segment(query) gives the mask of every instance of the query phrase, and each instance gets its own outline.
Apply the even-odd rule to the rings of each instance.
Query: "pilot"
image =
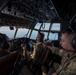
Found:
[[[52,72],[54,73],[50,74],[51,73],[49,69],[49,71],[47,75],[72,75],[76,75],[76,34],[73,29],[69,28],[68,29],[62,32],[62,39],[61,37],[60,45],[62,46],[63,50],[67,51],[66,52],[63,56],[62,58],[60,67],[56,70],[58,71],[54,71]]]
[[[35,53],[36,50],[35,50],[38,45],[42,43],[44,38],[44,34],[39,32],[36,38],[36,43],[32,42],[30,42],[34,45],[34,49],[33,52],[29,52],[31,51],[29,50],[28,49],[29,46],[25,45],[22,46],[23,52],[23,56],[26,57],[26,53],[29,57],[29,54],[31,58],[34,59],[35,59],[35,55],[36,51]],[[39,46],[38,48],[40,48]]]
[[[32,66],[34,70],[34,71],[36,73],[36,71],[37,71],[38,74],[37,75],[42,75],[42,71],[41,71],[41,68],[39,64],[39,60],[41,56],[41,53],[43,48],[42,48],[43,40],[44,40],[44,34],[39,32],[36,38],[36,43],[34,43],[34,45],[35,46],[33,52],[31,53],[31,52],[27,52],[27,47],[26,46],[22,47],[23,48],[23,55],[26,56],[26,54],[31,56],[30,57],[33,60],[33,63],[32,63],[34,66]],[[28,57],[28,56],[27,56]],[[37,70],[36,70],[37,69]]]
[[[41,49],[41,45],[43,42],[44,38],[44,34],[39,32],[36,38],[36,41],[33,53],[31,56],[32,56],[33,60],[37,60],[34,58],[38,58],[37,57],[39,53],[40,52],[35,52],[39,50],[36,49]]]
[[[0,33],[0,57],[4,56],[8,54],[9,54],[9,53],[8,49],[10,45],[9,44],[7,41],[9,40],[8,36],[5,34]]]

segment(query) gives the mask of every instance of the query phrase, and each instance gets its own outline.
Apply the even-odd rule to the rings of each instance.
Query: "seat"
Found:
[[[14,64],[16,60],[19,53],[20,52],[17,51],[13,52],[7,55],[0,58],[0,75],[9,75],[12,71],[14,67]]]

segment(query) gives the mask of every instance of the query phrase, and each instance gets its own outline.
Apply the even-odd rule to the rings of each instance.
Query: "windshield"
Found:
[[[11,29],[7,26],[3,26],[1,27],[0,28],[0,33],[5,33],[9,38],[13,38],[15,33],[15,29],[16,30],[14,26],[14,30],[9,30]]]
[[[4,26],[0,27],[0,32],[3,33],[8,34],[6,35],[10,37],[8,38],[14,38],[14,35],[17,39],[19,37],[26,37],[26,35],[29,39],[29,35],[31,40],[32,39],[36,39],[36,37],[38,33],[39,30],[41,30],[42,34],[43,32],[45,36],[44,39],[48,39],[49,38],[51,40],[58,40],[58,31],[60,31],[60,23],[52,23],[54,24],[48,23],[42,23],[44,24],[40,23],[37,23],[33,30],[29,29],[31,30],[24,28],[18,28],[18,31],[17,28],[15,27],[13,27],[12,31],[11,28],[7,26]],[[16,29],[17,30],[17,34],[16,31]],[[52,32],[53,30],[53,34]],[[31,32],[32,30],[32,33]],[[16,34],[16,37],[15,35]],[[31,33],[31,34],[30,34],[30,33]]]

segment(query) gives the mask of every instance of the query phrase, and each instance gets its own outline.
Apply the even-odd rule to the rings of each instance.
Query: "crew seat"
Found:
[[[14,64],[15,62],[19,52],[17,51],[15,51],[7,55],[0,58],[0,75],[9,75],[12,71],[14,68]]]

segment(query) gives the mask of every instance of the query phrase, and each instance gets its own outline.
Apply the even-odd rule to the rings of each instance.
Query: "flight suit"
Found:
[[[52,53],[53,53],[62,57],[63,57],[63,56],[66,52],[63,50],[59,48],[52,46],[51,51],[52,49]],[[58,69],[60,64],[56,62],[54,62],[54,66],[53,64],[55,70],[57,70]]]
[[[36,64],[36,67],[40,69],[41,68],[42,71],[42,73],[44,75],[43,73],[46,73],[46,67],[44,65],[47,62],[47,59],[50,53],[51,53],[51,50],[48,49],[46,48],[43,48],[43,46],[41,42],[38,42],[35,44],[35,47],[33,52],[32,58],[34,60],[35,64],[34,64],[34,68]],[[39,67],[41,67],[39,68]],[[44,67],[44,68],[43,67]],[[39,73],[39,72],[38,73]]]
[[[57,47],[51,46],[51,48],[50,48],[53,54],[53,59],[54,60],[50,61],[49,65],[50,67],[48,71],[47,75],[50,75],[58,69],[60,65],[62,57],[64,53],[62,52],[65,52],[61,49]]]
[[[35,45],[34,50],[32,55],[31,55],[33,60],[36,61],[39,59],[39,56],[42,50],[41,42],[37,42]]]
[[[67,52],[63,57],[61,63],[61,64],[58,70],[57,71],[57,75],[76,75],[76,53],[75,53],[72,55],[70,56]]]
[[[33,58],[32,69],[35,75],[42,75],[41,65],[39,64],[42,52],[43,49],[42,44],[41,42],[37,42],[35,45],[33,53],[31,56],[32,60]]]

